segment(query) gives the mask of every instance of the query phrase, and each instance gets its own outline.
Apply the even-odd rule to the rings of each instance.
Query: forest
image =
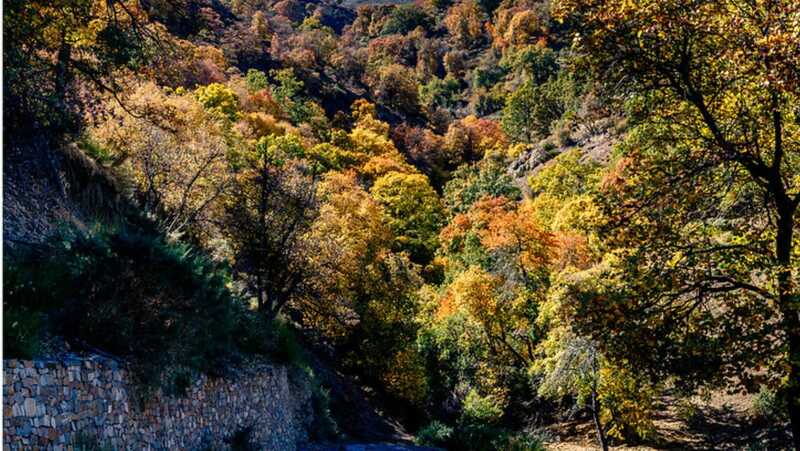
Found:
[[[800,449],[800,246],[796,233],[800,211],[800,2],[789,0],[417,0],[406,2],[316,0],[8,0],[3,5],[4,236],[3,243],[3,358],[45,355],[65,348],[99,351],[134,361],[143,386],[164,386],[177,393],[195,373],[218,375],[221,367],[259,356],[288,361],[313,375],[320,360],[359,387],[421,445],[457,450],[540,450],[576,433],[587,447],[650,446],[660,449]],[[316,441],[356,439],[332,381],[318,378]],[[741,427],[724,430],[704,415],[712,397],[738,399]],[[665,412],[707,433],[698,444],[665,433]],[[48,191],[53,167],[67,168],[66,189]]]

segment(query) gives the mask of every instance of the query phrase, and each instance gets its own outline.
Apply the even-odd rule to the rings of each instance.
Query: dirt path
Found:
[[[635,446],[631,445],[611,446],[616,450],[644,451],[648,450],[688,450],[695,451],[704,450],[725,451],[729,450],[778,451],[791,449],[791,436],[786,423],[769,421],[756,418],[751,412],[752,396],[716,394],[705,399],[694,398],[690,404],[679,405],[669,394],[662,397],[656,405],[655,424],[657,431],[656,437],[647,443]],[[595,433],[591,423],[574,421],[559,424],[548,430],[554,438],[546,445],[546,449],[556,451],[584,451],[601,449],[596,444]]]

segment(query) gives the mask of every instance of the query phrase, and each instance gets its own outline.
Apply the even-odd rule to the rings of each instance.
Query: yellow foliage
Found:
[[[376,116],[375,105],[364,99],[357,99],[352,106],[352,115],[355,120],[355,129],[361,129],[370,131],[380,136],[388,139],[389,127],[388,123],[378,120]]]
[[[370,180],[375,180],[391,172],[410,174],[418,173],[417,169],[407,163],[398,151],[393,153],[380,155],[370,158],[362,167],[360,172]]]
[[[256,140],[273,134],[278,136],[290,133],[298,134],[296,128],[286,121],[278,120],[272,115],[261,112],[252,112],[244,114],[236,126],[237,130],[243,137]]]
[[[465,47],[471,46],[473,42],[482,36],[484,15],[479,5],[473,0],[462,0],[462,1],[450,7],[444,19],[445,26],[452,37],[461,45]]]
[[[654,408],[653,401],[656,395],[656,390],[642,379],[631,371],[629,363],[620,365],[606,365],[600,370],[599,399],[603,408],[602,415],[604,422],[611,424],[608,435],[623,440],[638,440],[650,438],[655,432],[653,421]]]
[[[388,366],[389,370],[381,375],[381,379],[389,391],[395,395],[415,405],[419,405],[425,400],[428,389],[425,367],[420,357],[413,348],[405,348],[391,357],[391,362]]]

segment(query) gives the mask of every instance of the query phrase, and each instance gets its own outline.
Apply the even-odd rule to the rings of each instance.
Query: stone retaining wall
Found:
[[[235,434],[250,429],[250,439],[259,449],[276,450],[292,450],[307,439],[307,428],[311,420],[310,392],[305,383],[292,384],[287,367],[261,364],[238,370],[230,377],[215,379],[201,376],[187,390],[185,396],[166,396],[160,392],[150,395],[143,407],[137,404],[129,372],[111,359],[94,356],[89,358],[68,358],[38,361],[4,360],[3,409],[3,450],[38,449],[69,450],[75,441],[90,438],[100,445],[121,449],[139,450],[214,449],[224,448]]]

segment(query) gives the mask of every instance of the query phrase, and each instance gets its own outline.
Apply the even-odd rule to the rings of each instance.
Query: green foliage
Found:
[[[7,3],[4,13],[4,115],[11,140],[27,128],[49,130],[44,139],[80,137],[87,105],[105,121],[80,141],[80,148],[103,167],[125,176],[126,197],[162,224],[177,224],[169,240],[147,229],[61,233],[43,245],[9,253],[4,264],[5,355],[32,358],[58,333],[78,348],[99,349],[140,362],[140,379],[180,396],[198,371],[210,373],[243,354],[265,356],[310,372],[315,416],[313,436],[325,440],[339,435],[330,413],[330,395],[310,370],[299,331],[325,338],[340,366],[412,417],[432,421],[417,434],[421,444],[468,450],[540,450],[542,438],[521,431],[546,403],[575,401],[580,408],[595,410],[610,436],[629,442],[653,437],[653,400],[667,379],[687,393],[701,386],[780,387],[777,394],[763,388],[752,406],[756,416],[777,423],[800,396],[795,230],[800,194],[798,145],[797,8],[792,2],[726,2],[595,0],[522,1],[444,0],[362,6],[345,33],[338,8],[282,1],[266,16],[257,3],[236,0],[196,11],[197,2],[35,1]],[[545,160],[527,180],[531,196],[521,196],[514,157],[541,149]],[[585,141],[620,139],[608,168],[588,157],[601,153],[605,143],[588,153],[574,148],[578,130]],[[233,448],[250,446],[247,428],[232,436]],[[624,101],[625,126],[608,132]],[[698,411],[683,403],[678,414],[690,422]],[[171,241],[180,234],[199,248]],[[93,101],[119,98],[120,104]]]
[[[481,424],[495,424],[499,422],[503,414],[503,410],[492,396],[481,396],[478,392],[473,389],[467,395],[463,404],[463,416],[467,422]]]
[[[514,49],[503,55],[503,57],[500,62],[501,67],[520,76],[536,85],[541,85],[557,75],[559,68],[555,51],[548,47],[544,47],[536,45],[529,45],[523,47]]]
[[[111,149],[96,142],[88,137],[85,137],[79,144],[81,148],[84,152],[99,164],[105,166],[111,166],[118,160],[118,156]]]
[[[447,108],[451,108],[456,105],[458,99],[458,95],[460,91],[460,84],[458,80],[448,75],[445,79],[434,77],[426,84],[419,86],[419,95],[421,103],[430,108],[437,106]]]
[[[312,160],[317,162],[321,167],[321,171],[334,170],[341,170],[354,165],[359,162],[360,157],[357,153],[337,146],[330,143],[320,143],[309,149],[307,153]]]
[[[544,443],[540,437],[536,435],[523,432],[522,433],[510,434],[503,449],[510,451],[545,451]]]
[[[596,189],[601,173],[601,165],[583,155],[579,149],[572,149],[557,156],[543,166],[542,169],[528,179],[529,186],[534,195],[545,194],[564,200],[591,192]]]
[[[507,69],[502,65],[492,64],[486,67],[480,66],[475,68],[472,73],[472,86],[475,88],[490,88],[502,80],[507,75]]]
[[[62,234],[50,241],[44,249],[21,253],[6,261],[6,265],[13,266],[14,275],[4,286],[5,301],[10,313],[32,310],[49,314],[55,332],[78,344],[83,343],[123,357],[132,357],[142,364],[142,376],[152,381],[159,381],[162,365],[172,364],[202,371],[213,372],[216,365],[236,351],[234,339],[236,303],[228,291],[225,269],[215,265],[187,246],[167,243],[161,237],[140,232],[98,231],[87,233],[73,231]]]
[[[386,22],[382,30],[382,34],[386,35],[391,34],[406,34],[418,27],[426,28],[430,25],[431,19],[423,9],[412,3],[400,4],[395,6],[390,13]]]
[[[330,390],[322,386],[319,380],[312,373],[311,377],[312,391],[313,419],[309,432],[313,440],[324,441],[335,439],[339,436],[338,425],[331,412],[331,405]]]
[[[75,99],[78,90],[73,82],[80,78],[90,90],[119,92],[117,70],[138,70],[155,56],[153,37],[138,5],[120,1],[66,0],[8,2],[3,9],[4,65],[4,123],[15,130],[7,139],[26,139],[42,132],[58,137],[81,130],[83,105]]]
[[[270,335],[268,352],[271,357],[280,362],[285,363],[300,368],[307,365],[305,353],[300,343],[296,332],[292,325],[282,318],[278,317],[269,324]]]
[[[453,428],[439,421],[433,421],[418,431],[415,440],[415,444],[422,446],[442,447],[447,445],[451,440],[454,432]]]
[[[3,313],[3,352],[4,358],[31,359],[39,355],[41,347],[41,336],[43,332],[43,314],[37,311],[33,311],[25,306],[13,306],[4,304]],[[10,281],[9,272],[13,271],[6,266],[4,275],[5,283],[15,284]]]
[[[506,169],[505,162],[501,155],[486,155],[481,162],[476,165],[465,164],[453,173],[451,179],[444,188],[443,200],[448,214],[452,215],[465,212],[477,201],[485,196],[496,197],[505,197],[511,199],[517,199],[521,198],[521,192],[514,184]]]
[[[407,250],[414,261],[423,263],[430,261],[438,243],[438,232],[442,222],[442,212],[439,198],[423,174],[404,174],[397,172],[391,172],[377,179],[370,191],[372,195],[384,208],[388,224],[395,234],[396,245],[401,249]]]
[[[277,166],[283,166],[288,159],[299,159],[304,157],[306,153],[306,149],[298,136],[294,134],[287,134],[285,135],[271,135],[260,138],[255,147],[255,153],[259,158],[263,158],[271,164]]]
[[[219,83],[213,83],[209,85],[198,87],[195,91],[195,95],[198,101],[208,110],[212,113],[224,118],[234,121],[238,118],[239,112],[239,106],[236,94],[229,88],[223,84]]]
[[[753,399],[751,409],[753,414],[758,418],[772,422],[777,422],[787,420],[787,412],[786,399],[776,392],[765,387],[762,387]]]
[[[268,79],[265,73],[259,70],[255,69],[248,69],[245,79],[249,92],[254,92],[259,91],[265,89],[269,86]]]
[[[279,103],[286,104],[295,99],[303,92],[304,84],[302,81],[297,79],[294,72],[291,68],[287,68],[283,69],[270,70],[270,74],[277,83],[277,86],[273,86],[272,91],[276,99]]]
[[[531,143],[548,135],[552,124],[559,119],[567,112],[577,108],[577,87],[571,76],[562,71],[558,76],[550,79],[541,85],[538,85],[531,79],[509,95],[504,108],[501,124],[505,133],[515,142]]]

